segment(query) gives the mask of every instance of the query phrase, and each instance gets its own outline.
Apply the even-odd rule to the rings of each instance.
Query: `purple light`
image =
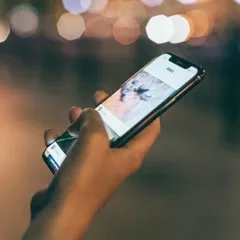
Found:
[[[163,2],[163,0],[141,0],[141,2],[145,5],[149,7],[155,7],[161,5]]]
[[[74,14],[77,14],[86,12],[90,7],[92,3],[92,0],[63,0],[63,5],[66,10]]]

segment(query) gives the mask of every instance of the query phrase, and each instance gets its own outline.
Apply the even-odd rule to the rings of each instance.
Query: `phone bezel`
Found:
[[[205,70],[198,66],[194,64],[171,53],[168,52],[160,55],[161,56],[166,54],[172,57],[168,60],[174,59],[174,63],[183,68],[194,67],[198,70],[197,74],[184,85],[173,95],[168,98],[150,113],[136,125],[125,134],[114,142],[110,144],[112,148],[117,148],[121,147],[143,130],[144,128],[150,124],[161,115],[166,111],[173,105],[181,98],[193,88],[200,83],[203,78],[204,78]],[[120,88],[127,82],[134,78],[136,75],[149,65],[160,56],[154,58],[128,79],[118,88]],[[53,174],[57,171],[54,166],[52,166],[45,154],[46,150],[43,153],[43,159]],[[110,94],[108,98],[104,99],[98,106],[105,102],[109,98],[118,90],[116,90]]]

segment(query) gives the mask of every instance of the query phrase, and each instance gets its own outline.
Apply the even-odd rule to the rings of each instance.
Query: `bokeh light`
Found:
[[[112,24],[108,19],[101,15],[99,15],[90,18],[86,20],[86,26],[85,35],[86,37],[97,38],[108,38],[112,37]]]
[[[137,41],[140,35],[140,28],[139,24],[136,20],[132,19],[118,19],[120,20],[116,21],[113,27],[113,35],[114,39],[123,45],[128,45],[133,43]]]
[[[211,25],[210,20],[208,16],[204,11],[200,10],[194,10],[187,12],[185,15],[188,17],[192,24],[193,28],[192,35],[191,37],[194,38],[198,38],[207,36],[210,31],[211,27]]]
[[[190,4],[194,4],[198,2],[198,0],[178,0],[178,2],[181,2],[179,3],[187,5]]]
[[[109,1],[107,0],[93,0],[91,5],[88,11],[91,13],[95,14],[100,13],[107,7]]]
[[[240,0],[232,0],[238,4],[240,4]]]
[[[154,7],[158,6],[162,4],[164,0],[141,0],[141,2],[145,5],[149,7]]]
[[[196,2],[201,4],[202,3],[206,3],[211,1],[213,0],[199,0]]]
[[[121,0],[113,0],[115,1],[110,1],[108,5],[104,10],[102,13],[103,16],[107,18],[118,18],[119,16],[119,12],[118,12],[121,7],[123,6],[124,2]]]
[[[174,34],[170,41],[170,42],[174,44],[183,42],[189,39],[191,32],[191,26],[188,20],[188,19],[181,15],[175,15],[170,17],[169,17],[173,23],[174,29]]]
[[[31,6],[26,4],[27,5],[19,5],[12,9],[10,13],[10,20],[9,18],[11,28],[14,33],[22,37],[28,37],[35,34],[37,32],[39,24],[39,18],[36,9]]]
[[[120,4],[118,11],[118,18],[124,19],[125,18],[130,19],[134,19],[138,21],[139,22],[143,22],[147,17],[147,11],[144,5],[138,0],[132,0],[130,1],[125,1],[124,4]]]
[[[174,33],[174,27],[173,23],[171,19],[164,15],[159,15],[152,17],[149,21],[146,26],[146,30],[148,38],[152,41],[158,44],[160,44],[168,42],[173,37]]]
[[[186,5],[197,4],[195,3],[200,4],[206,3],[212,0],[176,0],[182,4]]]
[[[82,13],[86,12],[90,8],[92,4],[92,0],[62,0],[64,8],[71,13],[76,14]]]
[[[9,25],[6,21],[2,20],[0,20],[0,43],[2,43],[6,41],[10,33],[10,29]]]
[[[83,34],[85,30],[85,22],[82,16],[69,13],[64,13],[59,19],[57,26],[58,33],[63,39],[71,41],[71,40],[75,40],[81,37]]]

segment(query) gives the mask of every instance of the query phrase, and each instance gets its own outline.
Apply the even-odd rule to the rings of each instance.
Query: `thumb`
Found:
[[[79,142],[81,142],[81,144],[89,144],[92,140],[100,141],[99,143],[105,142],[106,140],[109,145],[109,143],[108,136],[103,123],[102,119],[98,113],[98,112],[93,109],[85,109],[79,118],[69,129],[70,132],[76,134],[79,138]]]

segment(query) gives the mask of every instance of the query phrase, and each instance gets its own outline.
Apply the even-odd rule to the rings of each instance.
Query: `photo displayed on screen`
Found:
[[[170,96],[170,95],[174,93],[175,89],[149,73],[143,70],[131,80],[127,82],[116,92],[108,99],[101,105],[97,108],[104,121],[107,131],[111,140],[115,139],[121,136],[143,119],[151,112]]]

